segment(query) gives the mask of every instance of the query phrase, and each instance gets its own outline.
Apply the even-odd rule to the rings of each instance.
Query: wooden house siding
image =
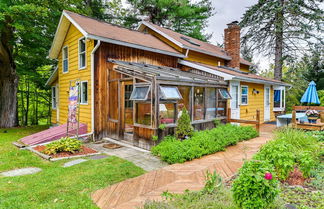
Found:
[[[240,70],[244,72],[250,72],[249,67],[248,65],[240,64]]]
[[[80,104],[80,122],[87,124],[88,130],[89,132],[91,129],[91,92],[91,52],[94,46],[94,40],[86,40],[86,68],[80,70],[78,62],[79,62],[78,40],[84,36],[81,33],[75,26],[71,24],[64,41],[62,48],[68,45],[68,72],[63,74],[62,67],[62,49],[59,54],[58,59],[58,69],[59,91],[59,123],[63,124],[67,122],[68,110],[68,98],[69,82],[76,79],[80,79],[80,81],[88,81],[88,104]]]
[[[147,27],[147,32],[152,35],[156,37],[160,40],[172,47],[178,51],[182,53],[185,53],[186,50],[183,49],[177,45],[172,42],[168,39],[158,33]]]
[[[249,120],[256,120],[256,110],[259,109],[260,111],[260,115],[261,121],[264,121],[264,101],[265,103],[264,96],[264,85],[262,84],[251,83],[245,82],[240,82],[241,87],[243,85],[248,86],[248,104],[246,105],[240,105],[240,119]],[[275,120],[275,118],[273,110],[273,89],[271,86],[270,91],[270,121]],[[259,91],[259,94],[252,94],[253,89]]]
[[[113,70],[113,64],[106,61],[108,58],[117,60],[149,64],[162,66],[177,67],[178,58],[169,56],[146,51],[113,44],[102,43],[96,52],[95,61],[95,113],[95,130],[96,138],[100,138],[108,136],[116,138],[124,133],[120,133],[121,127],[117,124],[123,124],[123,120],[121,117],[121,111],[118,107],[122,100],[122,99],[118,93],[123,84],[122,75],[114,71]],[[115,108],[110,107],[114,104]]]

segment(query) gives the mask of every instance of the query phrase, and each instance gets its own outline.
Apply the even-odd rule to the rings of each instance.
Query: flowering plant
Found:
[[[273,178],[271,173],[269,172],[265,173],[264,179],[265,178],[267,180],[271,180]]]
[[[307,117],[308,116],[318,117],[319,115],[319,113],[315,110],[307,110],[306,113]]]

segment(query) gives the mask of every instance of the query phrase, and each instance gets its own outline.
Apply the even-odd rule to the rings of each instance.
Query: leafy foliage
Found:
[[[270,180],[265,179],[265,174],[268,172],[273,175],[275,174],[274,169],[272,165],[264,161],[249,161],[244,163],[243,167],[239,171],[239,176],[234,180],[232,189],[233,191],[233,197],[235,202],[240,208],[247,209],[257,209],[268,208],[269,205],[272,204],[279,192],[278,186],[279,182],[275,177]]]
[[[319,141],[323,142],[324,140],[324,131],[308,131],[310,132],[306,132],[306,134],[314,137]]]
[[[277,132],[275,140],[269,142],[261,148],[261,149],[254,157],[255,160],[265,161],[273,166],[280,180],[286,180],[288,176],[295,166],[299,167],[305,177],[309,177],[311,169],[315,166],[320,154],[320,146],[318,142],[314,137],[310,136],[304,132],[299,130],[291,129],[284,129],[284,130]]]
[[[144,16],[149,18],[152,23],[165,27],[180,33],[197,39],[206,41],[211,36],[204,34],[204,30],[206,27],[208,18],[213,15],[213,8],[210,0],[201,0],[193,2],[188,0],[127,0],[132,6],[133,11],[132,12],[133,14],[128,17],[128,21],[125,22],[126,25],[130,25],[136,29],[136,26]]]
[[[62,152],[67,152],[74,153],[81,150],[82,142],[77,139],[73,139],[68,137],[64,137],[57,141],[55,141],[47,145],[46,144],[46,148],[43,152],[48,155],[50,155]]]
[[[186,140],[180,141],[173,136],[169,136],[165,137],[161,143],[156,146],[152,148],[152,153],[157,156],[161,157],[162,160],[167,162],[171,164],[176,163],[182,163],[193,159],[202,157],[204,155],[211,154],[220,151],[224,150],[226,146],[234,145],[240,141],[247,140],[258,136],[258,134],[254,128],[247,126],[236,126],[229,124],[221,125],[214,129],[195,132],[192,137]]]
[[[183,140],[181,139],[186,139],[187,137],[191,137],[193,134],[194,129],[192,125],[191,124],[190,116],[188,112],[184,106],[182,113],[180,117],[177,122],[176,135],[177,138]]]

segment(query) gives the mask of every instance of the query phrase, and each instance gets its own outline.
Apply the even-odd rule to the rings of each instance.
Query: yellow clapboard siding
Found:
[[[79,69],[78,47],[78,42],[83,36],[77,28],[71,24],[64,41],[63,46],[68,46],[68,72],[63,74],[62,69],[62,49],[58,57],[58,69],[59,91],[59,123],[62,124],[66,123],[68,114],[68,96],[69,98],[68,92],[69,86],[71,81],[78,79],[81,81],[88,81],[88,105],[80,105],[80,123],[86,123],[88,127],[88,131],[90,131],[92,127],[91,126],[91,89],[91,52],[94,46],[94,40],[86,40],[86,68],[82,69]]]
[[[259,109],[260,111],[260,118],[263,123],[264,119],[264,85],[262,84],[250,83],[244,82],[240,82],[241,86],[243,85],[248,86],[248,104],[246,105],[241,105],[240,108],[240,117],[241,119],[250,120],[255,120],[256,118],[256,110]],[[270,88],[270,120],[275,120],[275,118],[273,110],[273,90],[274,89]],[[252,89],[256,89],[260,93],[258,94],[252,94]]]
[[[185,60],[196,62],[202,63],[215,66],[221,65],[225,65],[225,60],[220,58],[216,58],[216,57],[201,53],[194,51],[189,51],[188,56]]]
[[[167,44],[175,49],[180,52],[181,52],[185,51],[180,47],[169,40],[163,36],[154,31],[149,28],[147,28],[148,33],[156,37]]]

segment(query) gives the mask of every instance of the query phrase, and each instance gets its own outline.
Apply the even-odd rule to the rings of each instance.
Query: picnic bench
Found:
[[[295,128],[307,130],[312,130],[323,131],[324,129],[324,107],[322,106],[295,106],[293,107],[292,118],[292,127]],[[316,123],[311,123],[303,121],[298,121],[297,117],[299,116],[296,114],[300,114],[300,112],[303,112],[310,109],[318,111],[320,113],[320,117],[317,121]]]

